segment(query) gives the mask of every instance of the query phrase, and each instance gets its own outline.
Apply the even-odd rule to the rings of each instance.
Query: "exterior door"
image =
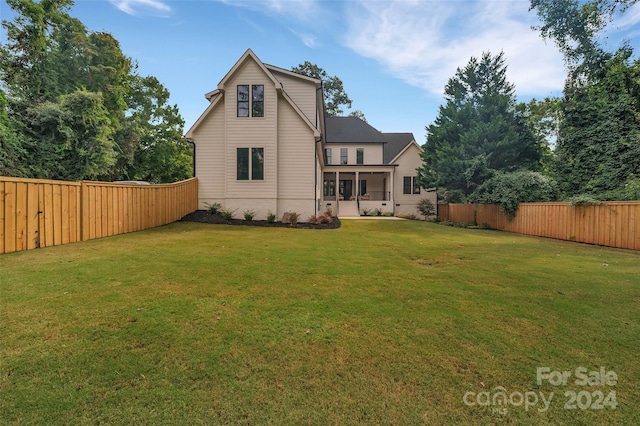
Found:
[[[352,195],[353,195],[352,186],[352,180],[340,180],[339,183],[339,192],[344,198],[344,200],[349,200]]]

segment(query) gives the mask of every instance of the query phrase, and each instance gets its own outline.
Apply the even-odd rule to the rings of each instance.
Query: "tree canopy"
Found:
[[[503,52],[494,56],[489,52],[485,52],[480,59],[472,57],[464,68],[458,68],[454,76],[450,78],[445,88],[445,104],[439,107],[439,114],[434,122],[427,127],[427,139],[421,154],[424,165],[418,169],[418,179],[421,187],[437,187],[445,191],[451,201],[461,201],[474,192],[480,185],[498,172],[511,172],[521,169],[540,170],[543,147],[527,123],[524,114],[516,106],[514,86],[506,80],[506,65]]]
[[[304,63],[290,69],[295,73],[322,80],[323,88],[325,99],[325,111],[328,116],[340,116],[344,113],[343,106],[351,109],[352,101],[348,96],[344,89],[342,80],[336,76],[329,76],[325,70],[315,64],[305,61]],[[358,113],[365,117],[360,110]],[[353,115],[359,117],[361,115]]]
[[[168,105],[169,93],[156,78],[139,76],[135,61],[124,55],[117,40],[107,32],[89,32],[81,21],[69,16],[72,0],[7,0],[7,4],[18,13],[14,20],[1,22],[7,31],[7,43],[0,45],[0,75],[4,92],[0,92],[0,131],[2,150],[0,157],[0,173],[15,176],[60,179],[148,180],[154,182],[168,182],[191,177],[191,148],[182,137],[184,122],[176,106]]]
[[[640,59],[633,59],[633,49],[624,43],[614,52],[606,52],[599,42],[599,35],[614,17],[622,14],[638,0],[598,0],[583,2],[575,0],[531,0],[531,9],[536,11],[542,22],[538,28],[543,37],[552,39],[564,54],[569,70],[564,90],[564,96],[560,102],[560,117],[554,163],[551,171],[565,198],[585,193],[602,199],[633,199],[639,197],[634,189],[640,184]]]

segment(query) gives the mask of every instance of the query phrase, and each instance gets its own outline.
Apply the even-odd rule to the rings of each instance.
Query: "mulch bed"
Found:
[[[270,223],[265,220],[258,220],[248,221],[240,219],[225,220],[223,217],[218,214],[211,214],[207,211],[203,210],[198,210],[181,218],[180,221],[187,222],[195,222],[209,224],[216,224],[239,225],[249,226],[272,227],[308,229],[335,229],[341,226],[340,220],[336,217],[333,217],[331,223],[315,224],[303,222],[299,222],[295,225],[288,224],[277,221]]]

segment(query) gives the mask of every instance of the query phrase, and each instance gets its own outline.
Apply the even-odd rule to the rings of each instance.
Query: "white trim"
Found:
[[[392,164],[396,162],[400,156],[402,156],[409,148],[412,144],[415,145],[419,150],[423,149],[417,143],[415,140],[413,140],[410,142],[389,162],[389,164]]]
[[[221,91],[220,95],[215,98],[186,133],[185,136],[187,139],[191,139],[193,136],[193,134],[197,129],[205,120],[207,117],[220,102],[221,99],[223,99],[224,95]]]

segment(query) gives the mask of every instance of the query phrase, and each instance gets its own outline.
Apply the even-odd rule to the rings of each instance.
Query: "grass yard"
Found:
[[[344,220],[341,229],[323,231],[180,223],[141,232],[68,245],[0,256],[0,424],[291,424],[429,424],[626,424],[640,424],[640,253],[489,231],[451,228],[417,221]],[[537,385],[538,367],[571,372],[566,384],[545,380]],[[610,371],[605,384],[581,385],[575,369],[584,366],[592,383],[600,377],[590,371]],[[551,400],[546,410],[541,396]]]

